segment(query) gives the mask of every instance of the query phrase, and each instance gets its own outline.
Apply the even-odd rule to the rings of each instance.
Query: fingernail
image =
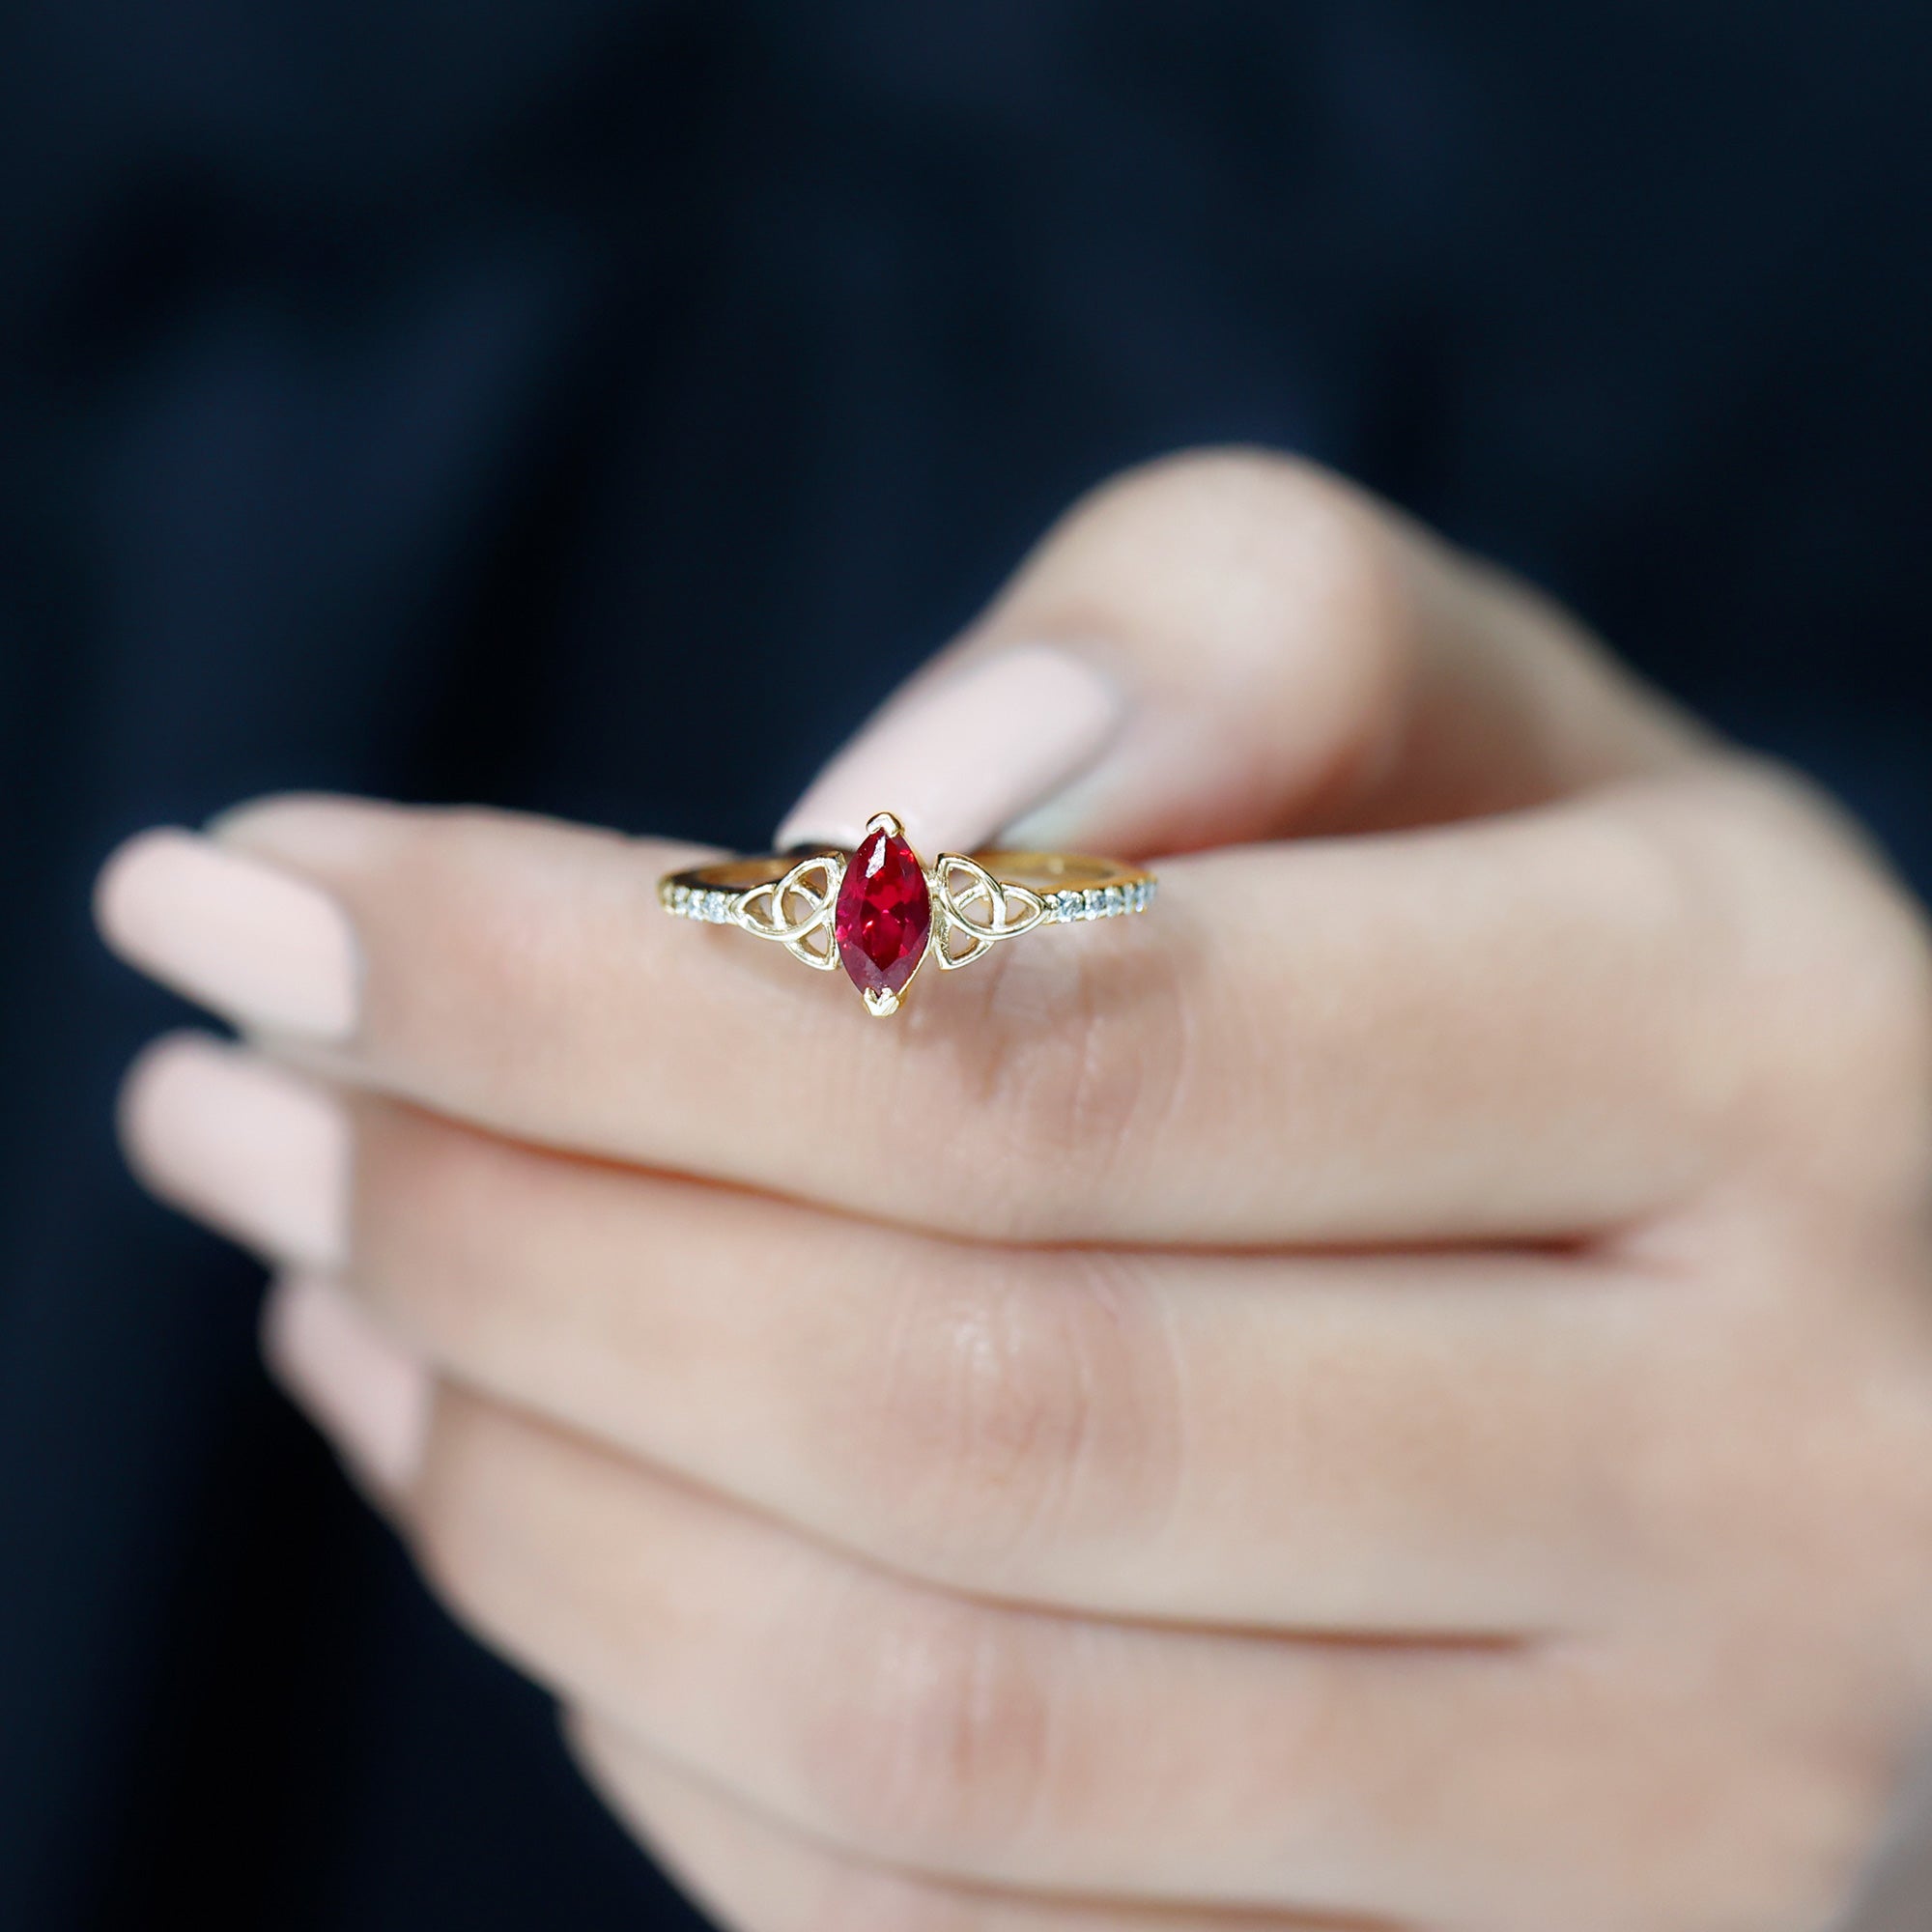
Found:
[[[265,1360],[290,1396],[325,1435],[355,1477],[381,1493],[397,1496],[411,1489],[421,1461],[432,1403],[431,1377],[332,1278],[303,1274],[278,1279],[264,1305],[261,1337]]]
[[[828,765],[782,822],[776,838],[780,848],[808,841],[856,845],[870,815],[888,810],[902,819],[912,843],[922,851],[971,850],[1077,780],[1104,751],[1123,722],[1124,702],[1116,685],[1095,666],[1065,647],[1022,644],[923,679],[892,699]]]
[[[244,1244],[276,1257],[328,1269],[341,1265],[347,1244],[350,1129],[344,1107],[324,1090],[250,1053],[205,1037],[183,1035],[159,1042],[136,1063],[124,1091],[120,1124],[130,1163],[150,1189],[164,1200]]]
[[[131,964],[186,996],[238,1022],[320,1038],[345,1038],[355,1026],[358,969],[355,936],[343,910],[315,885],[183,830],[163,829],[137,835],[109,858],[96,887],[97,921],[107,943]]]

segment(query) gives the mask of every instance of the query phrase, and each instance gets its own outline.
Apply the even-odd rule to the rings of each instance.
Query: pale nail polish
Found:
[[[202,1036],[174,1037],[150,1049],[131,1073],[123,1097],[122,1130],[130,1162],[153,1192],[229,1236],[270,1255],[324,1268],[340,1266],[347,1247],[347,1208],[351,1149],[348,1118],[340,1102],[322,1088],[242,1050]]]
[[[433,1397],[431,1376],[336,1281],[321,1275],[296,1275],[276,1281],[263,1310],[262,1345],[270,1369],[359,1479],[380,1492],[402,1493],[411,1487],[420,1463]]]
[[[923,682],[895,697],[826,767],[787,816],[776,837],[780,847],[811,840],[855,846],[870,815],[886,810],[899,816],[913,844],[929,856],[941,850],[971,850],[1077,780],[1112,742],[1122,721],[1125,706],[1117,686],[1098,668],[1068,648],[1017,643]]]
[[[110,857],[96,887],[97,919],[104,938],[128,962],[186,996],[238,1022],[318,1038],[345,1038],[355,1027],[358,973],[356,945],[348,918],[330,896],[302,879],[185,831],[162,829],[136,836]]]

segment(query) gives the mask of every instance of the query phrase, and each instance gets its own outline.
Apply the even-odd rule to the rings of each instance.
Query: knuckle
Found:
[[[1184,447],[1131,467],[1104,482],[1074,506],[1068,518],[1073,526],[1109,520],[1129,524],[1136,535],[1149,523],[1170,527],[1177,517],[1199,517],[1205,526],[1224,529],[1245,524],[1272,528],[1300,517],[1340,522],[1360,511],[1367,501],[1359,490],[1338,474],[1304,457],[1260,445],[1224,444]]]
[[[1779,887],[1767,921],[1782,952],[1797,961],[1813,1026],[1838,1024],[1894,1065],[1903,1051],[1914,1074],[1932,1070],[1932,943],[1922,915],[1877,860],[1862,832],[1829,799],[1793,775],[1758,770],[1732,789],[1754,843],[1757,878]]]
[[[1793,772],[1739,754],[1671,782],[1664,811],[1634,813],[1628,822],[1643,827],[1678,926],[1701,936],[1702,976],[1684,1050],[1714,1067],[1713,1088],[1744,1139],[1825,1148],[1932,1151],[1932,948],[1922,917],[1886,873],[1841,810]]]
[[[891,1513],[893,1541],[924,1566],[955,1579],[1032,1568],[1040,1556],[1102,1537],[1145,1529],[1158,1519],[1177,1480],[1178,1381],[1162,1324],[1118,1263],[1081,1254],[1024,1271],[989,1253],[969,1249],[948,1269],[907,1285],[896,1319],[881,1332],[877,1399],[867,1415],[861,1478]]]
[[[1285,505],[1346,499],[1355,493],[1339,476],[1303,457],[1257,444],[1196,444],[1161,454],[1123,469],[1090,492],[1070,512],[1072,522],[1104,518],[1166,522],[1199,503],[1220,524],[1232,516],[1278,517]]]
[[[1798,781],[1764,783],[1757,831],[1764,882],[1779,885],[1752,961],[1774,1008],[1762,1036],[1775,1043],[1770,1072],[1779,1083],[1782,1118],[1811,1146],[1855,1148],[1870,1180],[1882,1188],[1899,1182],[1918,1199],[1932,1182],[1932,945],[1922,914],[1869,852],[1861,834]]]
[[[1006,1855],[1038,1813],[1047,1764],[1052,1679],[1025,1638],[1020,1618],[962,1602],[908,1593],[905,1607],[838,1632],[833,1669],[821,1675],[832,1700],[809,1729],[804,1770],[835,1833],[852,1843],[919,1862],[997,1860]]]
[[[1279,760],[1279,729],[1316,716],[1326,720],[1321,761],[1304,774],[1311,795],[1343,791],[1387,751],[1387,725],[1420,655],[1418,544],[1386,506],[1342,478],[1301,458],[1253,448],[1185,450],[1122,473],[1074,507],[1024,583],[1035,622],[1087,623],[1094,585],[1133,586],[1134,609],[1163,636],[1187,636],[1211,611],[1211,647],[1198,653],[1198,673],[1243,701],[1227,707],[1232,724],[1226,753],[1264,773]]]
[[[996,1262],[973,1257],[959,1265],[953,1280],[912,1288],[886,1345],[880,1431],[881,1461],[900,1473],[895,1487],[908,1525],[923,1525],[950,1548],[1009,1542],[1048,1510],[1088,1435],[1088,1385],[1075,1321],[1046,1305],[1052,1297],[1030,1295]]]
[[[1869,873],[1856,881],[1862,888],[1845,907],[1835,984],[1822,1002],[1842,1041],[1847,1062],[1855,1069],[1900,1088],[1914,1100],[1922,1100],[1932,1083],[1932,947],[1922,916],[1889,881]]]
[[[1370,640],[1404,634],[1387,620],[1402,606],[1406,577],[1390,513],[1353,484],[1305,458],[1253,447],[1232,446],[1181,451],[1123,472],[1072,512],[1072,534],[1133,554],[1156,553],[1194,559],[1190,566],[1216,587],[1216,608],[1227,613],[1229,648],[1249,651],[1264,668],[1279,656],[1283,610],[1295,610],[1309,618],[1342,617],[1332,634]]]

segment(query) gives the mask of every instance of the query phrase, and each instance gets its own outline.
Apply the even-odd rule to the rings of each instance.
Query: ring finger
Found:
[[[1308,1912],[1422,1914],[1483,1868],[1511,1873],[1512,1889],[1537,1877],[1517,1836],[1525,1804],[1573,1775],[1562,1742],[1605,1695],[1577,1669],[1557,1691],[1537,1647],[1356,1644],[1093,1621],[1006,1607],[910,1583],[797,1536],[780,1524],[504,1407],[445,1386],[439,1395],[424,1462],[400,1514],[431,1582],[477,1632],[568,1699],[603,1712],[665,1755],[834,1845],[929,1873],[1030,1888]]]

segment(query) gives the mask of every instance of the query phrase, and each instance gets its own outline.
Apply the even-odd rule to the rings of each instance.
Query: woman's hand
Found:
[[[1239,1924],[1475,1932],[1814,1932],[1851,1899],[1932,1708],[1932,977],[1918,918],[1828,805],[1666,711],[1540,601],[1303,467],[1236,455],[1156,465],[1079,506],[969,639],[923,675],[813,788],[788,830],[836,838],[890,808],[928,855],[1021,819],[1037,842],[1169,858],[1153,914],[1042,935],[927,987],[891,1023],[774,949],[662,917],[653,886],[688,850],[505,815],[296,798],[124,848],[102,880],[102,923],[128,955],[242,1024],[248,1044],[165,1040],[134,1069],[124,1116],[132,1160],[153,1188],[275,1260],[270,1352],[469,1626],[557,1690],[589,1775],[702,1900],[745,1932],[1058,1932]]]

